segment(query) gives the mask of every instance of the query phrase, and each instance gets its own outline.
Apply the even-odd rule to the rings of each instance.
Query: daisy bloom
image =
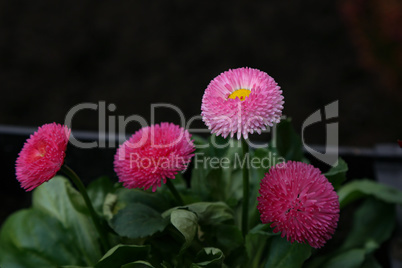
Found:
[[[336,228],[339,217],[339,202],[338,197],[332,185],[320,171],[320,170],[306,163],[290,161],[286,163],[281,163],[271,169],[262,180],[259,192],[258,203],[257,207],[261,215],[261,221],[264,223],[270,223],[274,233],[281,232],[282,237],[286,236],[288,241],[292,243],[296,241],[303,244],[306,240],[313,247],[318,248],[322,247],[332,236]]]
[[[243,136],[247,140],[248,134],[256,132],[261,133],[261,130],[265,130],[266,126],[270,126],[280,121],[284,102],[282,92],[274,79],[266,73],[259,70],[245,67],[245,68],[232,69],[222,73],[210,82],[203,96],[201,110],[202,119],[211,131],[217,135],[222,135],[225,139],[229,134],[232,138],[236,132],[238,140]]]
[[[66,126],[54,123],[46,124],[38,128],[38,129],[25,143],[16,161],[16,176],[21,185],[26,191],[30,191],[54,177],[55,175],[60,169],[64,161],[66,148],[68,143],[71,130]]]
[[[187,130],[171,123],[162,123],[142,128],[131,136],[131,138],[121,145],[116,152],[114,162],[114,169],[123,185],[127,188],[144,188],[145,190],[152,187],[152,191],[161,186],[161,181],[165,184],[167,178],[174,179],[176,174],[180,171],[184,171],[188,165],[195,149],[193,142],[190,138],[191,136]]]

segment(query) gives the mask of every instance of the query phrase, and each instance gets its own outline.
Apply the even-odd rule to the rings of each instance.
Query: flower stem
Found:
[[[78,189],[83,197],[90,214],[91,217],[96,229],[99,235],[102,246],[103,252],[104,253],[110,248],[109,244],[104,232],[104,228],[102,228],[102,223],[101,225],[100,219],[96,213],[88,195],[86,189],[84,185],[78,176],[71,168],[64,164],[60,170],[64,173],[71,179]]]
[[[247,164],[245,160],[249,151],[248,145],[246,140],[242,137],[242,147],[244,164],[243,167],[243,187],[242,216],[242,230],[243,236],[247,236],[246,235],[248,231],[248,222],[249,218],[248,217],[249,197],[249,172]]]
[[[167,179],[166,184],[169,189],[179,204],[179,205],[183,206],[184,204],[183,200],[180,195],[173,183],[172,183],[170,179]]]

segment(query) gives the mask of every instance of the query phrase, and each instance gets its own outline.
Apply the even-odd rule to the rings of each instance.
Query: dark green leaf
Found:
[[[243,245],[244,240],[242,234],[242,233],[238,227],[234,225],[225,225],[221,224],[223,225],[217,225],[212,227],[216,233],[216,242],[217,246],[223,250],[224,252],[228,252],[238,248]]]
[[[99,215],[103,215],[103,207],[105,199],[108,193],[112,193],[115,191],[114,187],[114,183],[107,177],[100,177],[94,181],[89,184],[87,188],[88,196],[89,196],[94,207],[94,208]]]
[[[120,267],[125,264],[146,259],[148,256],[150,251],[149,246],[127,245],[117,245],[108,251],[102,258],[95,266],[95,268],[103,268]],[[132,267],[142,267],[140,266],[129,266]]]
[[[115,215],[118,210],[123,208],[127,206],[131,206],[134,204],[140,203],[149,207],[159,212],[162,212],[170,208],[170,203],[162,194],[149,192],[139,189],[129,189],[123,188],[116,191],[117,198],[117,202],[115,205],[113,210]]]
[[[214,169],[211,169],[204,180],[204,182],[209,189],[209,199],[216,201],[219,200],[225,200],[226,198],[226,194],[221,190],[225,188],[225,182],[223,179],[223,173],[222,169],[218,168]]]
[[[185,206],[191,211],[195,212],[198,217],[199,224],[210,225],[216,225],[228,221],[233,220],[233,210],[229,207],[223,202],[199,202],[195,203]]]
[[[332,184],[336,191],[341,185],[346,179],[346,172],[348,171],[348,167],[346,163],[343,159],[340,158],[339,157],[337,166],[333,167],[326,173],[324,175]]]
[[[262,256],[266,255],[265,246],[271,237],[277,235],[273,233],[270,229],[268,224],[259,224],[249,231],[250,232],[246,235],[245,244],[247,254],[249,261],[249,267],[258,267],[262,258]]]
[[[57,218],[66,229],[69,236],[71,236],[75,242],[76,246],[82,253],[80,254],[82,258],[85,258],[86,264],[91,265],[95,263],[100,258],[101,254],[98,234],[91,218],[89,215],[88,209],[81,194],[72,186],[69,180],[61,176],[56,176],[56,177],[36,188],[32,196],[32,206],[33,208],[44,212],[53,217]]]
[[[23,268],[54,267],[66,265],[81,265],[85,266],[93,261],[86,258],[89,253],[81,252],[76,240],[75,242],[72,237],[62,223],[55,218],[43,212],[30,208],[32,209],[21,210],[11,215],[6,221],[2,227],[0,234],[0,266],[10,268],[25,267]]]
[[[357,210],[354,215],[351,228],[348,235],[340,247],[328,254],[314,258],[309,264],[308,268],[335,267],[360,267],[365,255],[369,254],[381,246],[381,244],[389,238],[394,230],[396,217],[395,213],[395,208],[393,204],[386,203],[372,197],[365,201]]]
[[[204,138],[198,135],[196,135],[192,134],[191,138],[194,142],[195,147],[204,145],[208,144],[208,140],[207,140]]]
[[[182,174],[183,173],[177,173],[174,179],[171,179],[171,181],[173,184],[177,189],[177,190],[181,191],[187,188],[187,184]],[[156,189],[158,190],[162,189],[166,189],[168,188],[160,187]]]
[[[352,181],[342,186],[337,192],[339,196],[340,204],[341,208],[352,202],[365,196],[373,196],[385,202],[396,204],[402,204],[402,191],[380,183],[371,180],[365,179],[358,180]]]
[[[241,176],[240,167],[243,162],[242,150],[240,144],[237,140],[229,139],[224,139],[220,137],[211,136],[207,148],[197,150],[194,159],[194,167],[192,170],[191,186],[193,191],[205,201],[226,201],[228,200],[235,201],[236,205],[241,196]]]
[[[136,238],[141,238],[149,236],[154,234],[159,231],[161,231],[168,225],[168,221],[162,217],[160,213],[152,208],[141,203],[130,203],[130,205],[118,211],[118,213],[111,219],[110,223],[112,228],[121,236],[135,239]]]
[[[352,249],[345,252],[340,253],[320,267],[325,268],[355,268],[360,267],[364,260],[365,252],[363,249]]]
[[[150,263],[143,261],[137,261],[135,262],[134,262],[121,266],[121,268],[149,268],[149,267],[153,268],[155,267],[150,264]]]
[[[182,247],[182,249],[184,249],[188,247],[192,242],[196,234],[198,227],[198,218],[196,214],[195,213],[185,209],[176,209],[171,212],[170,216],[170,220],[173,226],[183,235],[184,239],[184,243]]]
[[[193,267],[200,267],[217,268],[222,267],[224,256],[221,250],[217,248],[208,247],[203,249],[197,254],[195,261],[196,263],[191,266]]]
[[[311,254],[311,247],[306,244],[302,244],[295,242],[292,244],[285,239],[279,236],[275,236],[270,239],[271,243],[268,252],[267,250],[268,257],[264,267],[268,268],[272,267],[279,268],[285,268],[290,267],[294,268],[301,267],[305,260],[309,258]]]
[[[303,157],[303,146],[300,137],[296,132],[293,127],[291,123],[291,118],[282,120],[279,124],[276,125],[276,139],[277,137],[276,145],[276,149],[279,155],[284,157],[287,160],[302,161]]]
[[[68,265],[66,266],[59,266],[62,268],[92,268],[94,267],[84,266],[74,266]]]
[[[365,249],[366,253],[370,253],[377,248],[390,237],[394,229],[396,221],[396,213],[394,205],[379,201],[373,198],[369,198],[359,207],[354,216],[353,225],[348,236],[342,245],[340,250],[355,248]]]

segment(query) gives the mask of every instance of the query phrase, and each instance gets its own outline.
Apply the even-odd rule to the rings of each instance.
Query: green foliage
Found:
[[[198,219],[197,215],[193,212],[185,209],[176,209],[171,212],[170,217],[170,221],[175,228],[180,232],[184,239],[184,244],[183,242],[182,250],[183,250],[189,247],[193,241],[196,235],[198,226]]]
[[[365,249],[366,253],[371,253],[390,237],[395,226],[396,220],[396,216],[395,205],[383,202],[373,198],[367,198],[355,213],[352,227],[348,236],[345,240],[339,250],[347,250],[353,248],[361,248]]]
[[[193,268],[205,267],[206,268],[215,268],[222,267],[224,256],[221,250],[220,249],[208,247],[209,248],[204,248],[196,255],[195,260],[196,263],[194,263],[190,266]]]
[[[286,159],[286,160],[301,161],[303,160],[303,149],[302,151],[303,146],[300,137],[296,132],[293,127],[291,123],[291,119],[288,118],[281,121],[276,127],[276,149],[278,154]]]
[[[127,189],[105,177],[101,177],[88,185],[87,190],[96,212],[102,220],[102,224],[111,245],[107,252],[101,251],[99,238],[82,196],[71,185],[67,179],[57,176],[33,191],[32,207],[17,212],[10,216],[0,230],[0,266],[5,268],[30,267],[111,268],[118,267],[128,268],[149,267],[162,268],[185,267],[235,267],[263,268],[268,267],[343,267],[380,267],[373,254],[391,237],[396,222],[395,204],[402,205],[402,192],[371,180],[347,180],[348,165],[340,158],[338,164],[324,173],[337,191],[341,208],[353,203],[348,209],[353,209],[348,231],[340,236],[335,232],[333,240],[328,242],[329,250],[313,249],[307,244],[291,243],[272,231],[269,224],[261,224],[257,208],[260,182],[272,166],[284,160],[305,161],[300,138],[291,125],[291,120],[283,120],[277,125],[276,140],[267,147],[252,149],[244,157],[240,143],[236,140],[212,136],[207,140],[193,135],[194,142],[199,146],[191,166],[191,179],[187,183],[179,173],[172,182],[184,200],[184,205],[180,205],[165,185],[152,192],[139,189]],[[243,197],[242,165],[249,165],[249,232],[243,236],[241,229],[241,206]]]
[[[247,253],[248,263],[248,267],[261,267],[266,256],[266,248],[272,236],[276,235],[270,230],[269,225],[259,224],[249,231],[250,232],[246,235],[245,242],[245,248]]]
[[[396,189],[386,185],[378,183],[374,181],[366,179],[359,179],[361,180],[356,180],[344,185],[338,192],[340,202],[340,206],[343,207],[352,202],[364,197],[373,196],[385,202],[397,204],[402,204],[402,192]]]
[[[116,191],[115,186],[111,180],[107,177],[105,176],[97,179],[92,182],[88,185],[87,190],[89,198],[90,198],[95,210],[99,215],[103,215],[103,208],[105,200],[107,195]]]
[[[123,265],[131,263],[132,266],[127,267],[141,267],[140,265],[146,265],[143,263],[138,263],[143,259],[147,259],[151,249],[147,246],[129,245],[117,245],[108,251],[100,260],[95,266],[95,268],[102,268],[119,267]],[[137,264],[137,266],[132,265]]]
[[[265,263],[265,268],[274,267],[282,268],[291,267],[301,267],[305,261],[310,257],[311,253],[311,248],[309,245],[305,244],[294,243],[292,244],[285,239],[278,236],[276,236],[271,239],[270,244],[268,248],[268,254],[267,259]]]
[[[202,144],[207,148],[196,149],[195,155],[196,154],[193,165],[191,181],[192,190],[205,201],[224,201],[230,204],[237,204],[242,196],[241,171],[240,167],[242,159],[238,157],[242,155],[241,143],[233,139],[224,139],[218,136],[212,135],[207,143]],[[220,166],[224,166],[226,168],[220,168]]]
[[[84,204],[82,197],[71,185],[67,180],[62,177],[58,176],[48,182],[43,184],[34,191],[33,196],[33,204],[32,208],[19,211],[10,216],[2,227],[0,235],[0,265],[4,267],[55,267],[65,265],[69,265],[92,266],[100,259],[101,255],[98,238],[88,212]]]
[[[110,222],[111,227],[116,231],[116,233],[123,237],[133,238],[133,239],[146,237],[156,233],[156,232],[164,230],[168,223],[165,219],[163,219],[160,213],[152,208],[148,206],[141,203],[133,203],[118,211],[116,215],[112,219]]]
[[[332,184],[336,191],[339,188],[346,179],[346,174],[348,170],[348,168],[347,164],[343,159],[339,158],[336,166],[333,167],[327,172],[324,175]]]
[[[331,253],[316,257],[315,259],[311,261],[307,267],[311,268],[332,267],[341,267],[345,268],[358,267],[369,267],[367,266],[362,266],[363,262],[367,262],[372,259],[371,263],[376,261],[371,254],[380,247],[383,242],[390,238],[396,222],[396,218],[395,205],[380,200],[372,197],[365,200],[356,211],[354,215],[351,228],[348,234],[341,244]]]

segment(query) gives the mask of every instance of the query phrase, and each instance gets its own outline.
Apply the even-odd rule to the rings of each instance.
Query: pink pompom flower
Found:
[[[16,176],[22,187],[27,191],[31,191],[43,183],[53,178],[60,169],[64,161],[65,154],[71,131],[67,126],[54,123],[46,124],[38,128],[38,129],[25,143],[16,161]]]
[[[265,130],[266,126],[270,126],[280,121],[284,102],[282,92],[274,79],[266,73],[257,69],[245,68],[232,69],[222,73],[210,82],[203,96],[201,110],[202,119],[210,130],[217,135],[222,135],[225,139],[229,134],[232,138],[236,132],[238,140],[243,136],[247,140],[248,134],[256,132],[261,133],[261,130]]]
[[[130,139],[123,143],[118,149],[115,155],[114,164],[114,169],[118,176],[119,180],[127,188],[144,188],[145,190],[152,187],[152,191],[161,186],[161,181],[165,184],[167,178],[174,179],[176,174],[180,171],[184,171],[188,165],[195,149],[193,142],[190,138],[191,136],[187,130],[171,123],[162,123],[142,128],[131,136]]]
[[[275,227],[273,233],[281,232],[282,237],[286,236],[288,241],[303,243],[306,241],[313,247],[318,248],[322,247],[332,236],[335,231],[339,217],[339,202],[338,197],[332,185],[320,171],[320,170],[306,163],[290,161],[286,163],[281,163],[270,169],[261,182],[257,207],[261,215],[261,221],[264,223],[271,223],[271,227]]]

